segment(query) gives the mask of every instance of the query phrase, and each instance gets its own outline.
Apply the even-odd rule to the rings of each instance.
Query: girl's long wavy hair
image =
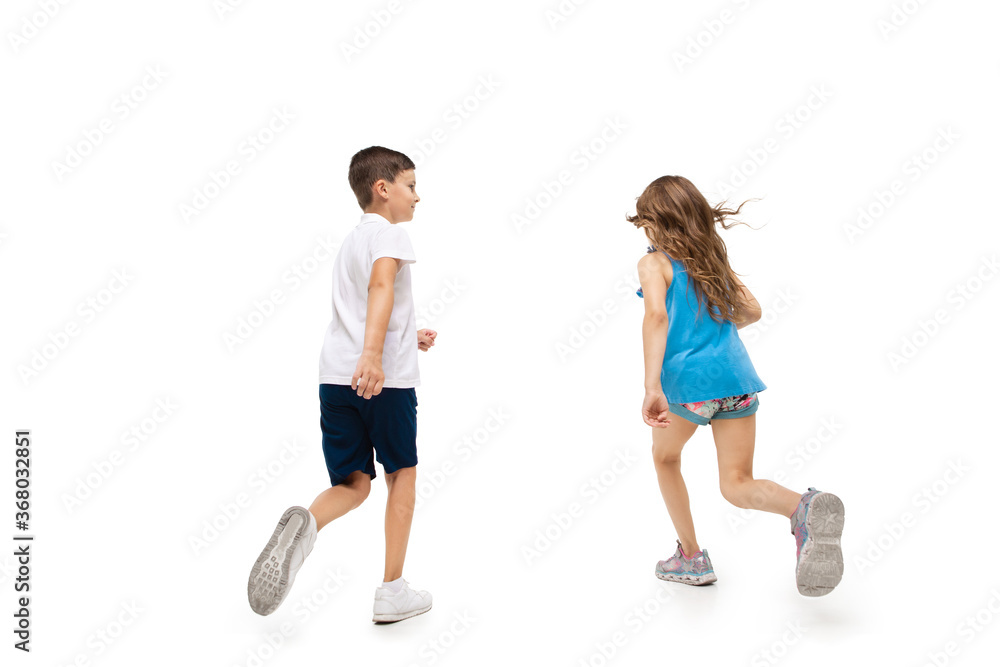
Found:
[[[628,221],[644,231],[651,245],[648,252],[663,251],[672,258],[682,262],[693,283],[701,312],[701,305],[707,301],[709,314],[717,322],[742,320],[741,313],[747,304],[735,279],[736,274],[729,264],[726,246],[715,225],[720,224],[725,230],[744,222],[739,221],[727,222],[730,217],[738,214],[746,201],[734,210],[725,208],[726,200],[713,207],[689,180],[681,176],[661,176],[649,184],[637,200],[635,216],[625,216]]]

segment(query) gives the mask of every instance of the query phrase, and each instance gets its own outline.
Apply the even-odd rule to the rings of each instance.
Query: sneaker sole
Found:
[[[292,507],[285,511],[277,524],[271,537],[257,559],[249,576],[247,590],[249,603],[253,611],[260,615],[269,615],[279,606],[287,594],[290,558],[309,523],[307,514],[308,510],[300,507]]]
[[[807,538],[804,542],[796,570],[796,581],[799,593],[803,595],[816,597],[828,594],[838,585],[843,575],[844,565],[840,541],[842,533],[845,515],[844,506],[840,498],[833,494],[820,492],[812,498],[806,519]]]
[[[373,622],[378,623],[393,623],[425,613],[431,609],[433,605],[428,605],[426,608],[394,614],[373,614]]]
[[[713,571],[702,575],[680,575],[663,573],[657,570],[655,573],[657,577],[662,580],[693,585],[703,585],[712,583],[718,580]]]

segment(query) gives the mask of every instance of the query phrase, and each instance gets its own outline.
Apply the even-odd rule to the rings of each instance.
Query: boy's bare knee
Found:
[[[342,485],[350,489],[355,498],[354,507],[360,506],[366,500],[370,493],[371,487],[371,479],[369,475],[362,471],[354,471]]]
[[[371,491],[371,487],[370,478],[362,484],[356,490],[356,494],[357,498],[356,502],[356,506],[360,506],[368,497]]]
[[[415,509],[415,498],[414,494],[399,494],[398,493],[390,496],[387,500],[387,505],[392,511],[401,516],[412,516]]]
[[[415,508],[415,488],[416,474],[415,467],[406,467],[386,475],[389,492],[387,504],[392,511],[400,515],[412,515]]]
[[[406,486],[413,486],[415,489],[416,473],[415,465],[410,467],[401,468],[391,473],[386,473],[386,482],[390,489],[398,482]]]

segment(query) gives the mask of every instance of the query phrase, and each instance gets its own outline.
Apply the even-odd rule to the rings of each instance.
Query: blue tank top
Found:
[[[758,376],[734,324],[730,321],[717,322],[710,317],[703,301],[699,301],[689,276],[682,263],[667,255],[673,268],[673,278],[666,295],[666,309],[668,317],[668,332],[661,374],[661,383],[666,400],[671,403],[689,403],[744,394],[763,390],[767,388]],[[635,294],[643,298],[641,287]]]

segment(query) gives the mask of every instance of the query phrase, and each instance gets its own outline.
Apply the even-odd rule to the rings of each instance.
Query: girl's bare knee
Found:
[[[668,466],[679,466],[681,461],[681,453],[678,451],[673,451],[661,446],[654,442],[652,446],[652,453],[654,464]]]
[[[739,473],[720,477],[720,490],[725,500],[738,507],[743,507],[738,501],[742,499],[742,491],[745,485],[752,480],[751,476]]]
[[[679,454],[662,454],[658,455],[654,452],[654,464],[658,466],[667,467],[680,467],[681,463],[681,458]]]

